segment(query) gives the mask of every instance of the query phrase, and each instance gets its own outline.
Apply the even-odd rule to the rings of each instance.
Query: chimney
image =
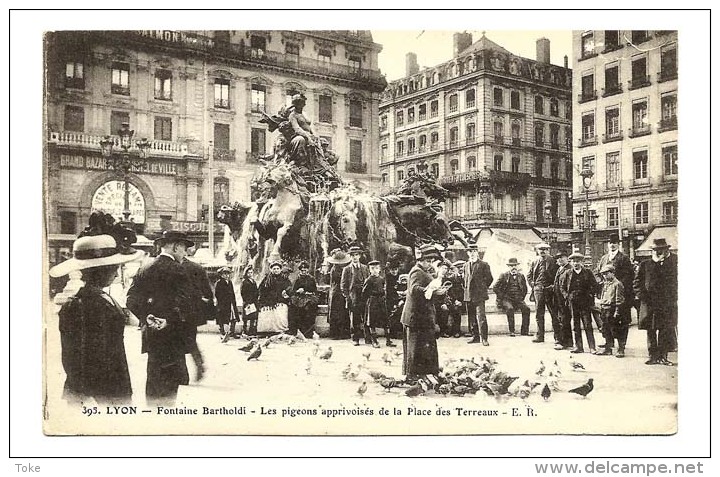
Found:
[[[417,60],[417,56],[414,52],[410,52],[406,54],[406,59],[405,63],[406,67],[406,76],[410,76],[419,73],[419,68]]]
[[[550,64],[550,41],[546,38],[539,38],[536,43],[536,58],[538,63]]]
[[[564,68],[568,69],[568,57],[566,54],[564,57]]]
[[[457,57],[463,51],[473,44],[471,33],[464,32],[460,33],[458,32],[453,34],[453,57]]]

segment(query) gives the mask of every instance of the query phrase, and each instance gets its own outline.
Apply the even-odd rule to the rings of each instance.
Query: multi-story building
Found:
[[[470,33],[454,33],[454,58],[437,66],[420,70],[414,52],[406,55],[406,77],[389,84],[380,101],[380,171],[384,186],[393,187],[414,171],[418,163],[424,161],[451,195],[445,206],[446,214],[474,231],[505,229],[512,230],[537,228],[542,234],[548,225],[553,229],[569,229],[572,225],[572,205],[568,195],[572,178],[571,161],[572,74],[566,63],[564,67],[550,65],[550,41],[544,38],[537,41],[537,60],[525,58],[513,54],[484,36],[474,43]]]
[[[590,214],[596,216],[596,229],[592,234],[591,244],[594,260],[599,257],[610,233],[620,233],[625,251],[650,251],[643,243],[662,236],[677,247],[676,228],[678,207],[677,192],[678,169],[677,162],[677,31],[629,31],[607,30],[603,31],[577,31],[573,33],[574,69],[573,94],[576,102],[573,129],[577,139],[573,153],[576,174],[573,203],[576,214],[585,216],[585,190],[579,174],[585,167],[593,172],[588,191]]]
[[[260,112],[275,113],[297,92],[308,97],[305,112],[318,136],[326,138],[340,158],[337,167],[344,177],[362,187],[378,187],[378,103],[386,82],[378,70],[377,58],[382,46],[374,43],[369,31],[154,31],[96,31],[48,33],[46,40],[46,174],[46,214],[48,235],[66,246],[85,225],[92,210],[102,209],[121,219],[124,202],[124,178],[101,153],[101,141],[108,135],[116,135],[122,123],[129,123],[136,139],[149,138],[148,157],[135,161],[128,177],[131,216],[139,232],[152,235],[168,228],[186,230],[199,242],[208,242],[207,211],[214,205],[250,200],[250,180],[258,165],[258,157],[271,152],[276,134],[269,134]],[[51,254],[60,251],[51,245]]]

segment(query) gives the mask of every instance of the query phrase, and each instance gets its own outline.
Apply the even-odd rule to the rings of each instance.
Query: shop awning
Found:
[[[634,252],[639,255],[650,255],[652,251],[652,245],[656,239],[664,238],[670,246],[671,251],[677,252],[678,248],[678,241],[677,226],[659,226],[654,228],[643,243]]]
[[[542,238],[532,229],[520,229],[498,228],[491,228],[493,234],[493,238],[501,242],[514,243],[521,245],[526,244],[532,246],[542,242]]]
[[[544,227],[535,227],[535,231],[540,234],[541,238],[547,235],[548,231],[557,233],[557,242],[568,242],[572,240],[572,233],[577,232],[572,229],[556,229]]]

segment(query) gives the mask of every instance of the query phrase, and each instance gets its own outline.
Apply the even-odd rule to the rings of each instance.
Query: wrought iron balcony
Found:
[[[349,173],[363,173],[361,174],[367,173],[367,163],[349,162],[347,162],[345,167],[345,171]]]
[[[662,120],[658,124],[658,132],[663,132],[671,130],[677,130],[677,116],[673,116]]]
[[[603,98],[622,93],[623,89],[621,84],[617,83],[618,84],[608,86],[604,88],[602,88],[602,96]]]
[[[129,96],[130,94],[130,90],[129,86],[124,86],[116,84],[112,84],[111,87],[111,93],[114,94]]]
[[[628,81],[628,90],[632,90],[648,86],[650,85],[650,76],[639,76],[635,77]]]
[[[85,82],[84,78],[65,77],[65,88],[80,89],[85,89]]]
[[[226,109],[230,109],[230,106],[229,99],[227,99],[215,98],[214,102],[214,106],[215,108]]]
[[[603,143],[607,143],[622,140],[623,136],[622,131],[619,130],[611,133],[607,133],[602,135],[602,141]]]
[[[590,146],[597,145],[597,136],[593,135],[593,136],[584,137],[579,139],[578,142],[578,147],[585,147]]]
[[[544,177],[536,177],[538,176],[530,178],[533,185],[544,187],[566,187],[569,185],[565,179]]]
[[[171,91],[167,90],[164,90],[156,89],[154,94],[154,98],[158,100],[172,101],[172,95]]]
[[[658,73],[657,74],[658,80],[656,81],[660,82],[663,82],[677,79],[678,77],[678,73],[677,68],[673,68],[673,69],[662,70]]]
[[[628,129],[628,137],[633,138],[639,137],[647,135],[651,133],[651,128],[649,124],[638,126]]]
[[[596,90],[594,89],[592,90],[586,91],[582,91],[578,96],[578,103],[582,103],[594,100],[598,99],[597,98]]]
[[[222,149],[218,148],[213,148],[213,159],[223,161],[235,161],[236,157],[236,153],[235,150]]]

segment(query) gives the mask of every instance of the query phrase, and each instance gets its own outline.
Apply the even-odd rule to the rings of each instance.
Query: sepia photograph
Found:
[[[409,22],[309,21],[306,11],[296,21],[254,22],[247,18],[214,23],[184,15],[184,21],[86,22],[78,11],[78,21],[49,23],[40,32],[42,79],[42,175],[28,180],[41,194],[41,268],[33,271],[41,286],[41,331],[42,366],[23,377],[40,382],[41,435],[50,441],[72,436],[399,437],[478,438],[492,436],[677,438],[681,414],[693,407],[692,391],[681,387],[678,368],[706,354],[686,339],[700,324],[681,326],[682,300],[680,245],[696,248],[691,227],[698,220],[693,195],[678,196],[686,178],[678,172],[678,153],[693,137],[679,138],[679,115],[691,115],[691,103],[679,109],[680,55],[687,21],[592,21],[591,15],[564,22],[492,22],[473,11],[474,20]],[[710,317],[694,307],[685,316],[706,325]],[[689,84],[694,71],[683,69],[683,96]],[[243,12],[259,19],[272,13]]]

